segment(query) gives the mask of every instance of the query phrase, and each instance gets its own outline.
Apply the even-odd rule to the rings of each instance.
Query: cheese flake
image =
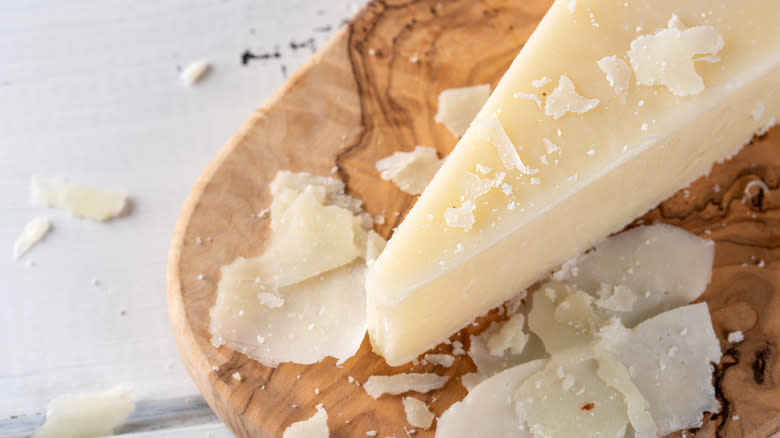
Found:
[[[100,189],[78,183],[57,179],[46,180],[33,177],[31,181],[31,200],[33,204],[64,209],[75,216],[97,221],[107,221],[120,215],[125,212],[127,196],[124,192],[113,190]]]
[[[68,394],[57,397],[49,403],[44,424],[33,432],[32,438],[73,438],[107,436],[114,435],[114,429],[122,423],[136,409],[131,388],[120,385],[103,392]]]
[[[441,366],[447,368],[453,365],[455,358],[453,355],[447,354],[441,354],[429,353],[424,356],[424,359],[428,362],[434,365]]]
[[[484,141],[493,145],[496,149],[499,157],[506,170],[518,169],[521,173],[528,173],[529,168],[522,161],[517,151],[517,147],[513,144],[506,132],[496,113],[486,118],[475,122],[475,131],[477,136]]]
[[[628,64],[622,59],[617,58],[617,56],[613,55],[599,59],[597,62],[598,67],[605,73],[607,81],[621,99],[625,99],[628,93],[629,82],[632,72]]]
[[[434,120],[445,125],[455,137],[460,137],[464,134],[474,118],[480,110],[487,100],[490,94],[490,84],[483,84],[468,87],[448,89],[441,92],[438,99],[438,110]]]
[[[376,162],[376,167],[379,172],[382,179],[391,181],[401,190],[406,193],[414,195],[422,193],[425,188],[438,170],[442,163],[442,160],[438,158],[436,150],[430,147],[418,146],[411,152],[396,152],[391,155]]]
[[[282,437],[285,438],[327,438],[331,435],[327,424],[328,414],[321,404],[316,406],[316,412],[309,419],[293,423],[284,430]]]
[[[41,217],[39,216],[32,219],[26,224],[22,232],[16,240],[13,249],[13,259],[17,260],[34,246],[42,240],[50,230],[51,226],[49,220],[45,217]]]
[[[403,373],[394,375],[382,376],[373,375],[362,385],[367,394],[376,399],[380,397],[384,394],[396,395],[408,392],[426,393],[443,387],[450,378],[446,376],[442,376],[432,373]]]
[[[509,320],[501,324],[499,331],[493,334],[487,341],[487,346],[492,356],[502,356],[508,348],[512,354],[520,354],[525,347],[529,337],[524,330],[525,317],[521,312],[511,316]]]
[[[202,80],[210,70],[211,66],[209,62],[205,60],[201,60],[193,62],[189,65],[181,72],[180,77],[184,84],[189,87],[194,85]]]
[[[684,29],[680,21],[673,16],[667,28],[659,30],[655,34],[639,36],[631,42],[628,57],[639,85],[664,85],[672,93],[679,96],[686,96],[698,94],[704,89],[704,83],[702,78],[696,71],[694,63],[697,55],[715,55],[724,47],[724,41],[722,37],[712,26],[706,25]]]
[[[556,120],[570,112],[580,114],[582,114],[596,107],[601,102],[597,99],[589,99],[578,94],[573,83],[569,77],[565,75],[561,75],[559,79],[559,84],[547,98],[545,104],[545,114],[552,117]]]
[[[407,421],[411,426],[424,429],[428,429],[431,425],[435,417],[433,413],[429,410],[427,405],[422,401],[412,397],[404,397],[402,401],[406,415]]]

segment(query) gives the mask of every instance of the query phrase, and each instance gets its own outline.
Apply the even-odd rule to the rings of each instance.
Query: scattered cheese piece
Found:
[[[321,404],[316,406],[316,412],[309,419],[293,423],[284,430],[283,434],[283,438],[327,438],[331,435],[327,424],[328,414]]]
[[[455,137],[460,137],[464,134],[474,118],[490,95],[490,84],[482,84],[480,85],[460,88],[446,89],[440,93],[438,103],[438,110],[434,120],[445,125]]]
[[[31,181],[31,200],[32,204],[59,208],[67,211],[76,216],[96,221],[106,221],[114,218],[122,214],[126,207],[126,194],[120,191],[99,189],[77,183],[61,180],[44,180],[33,177]]]
[[[119,385],[103,392],[68,394],[58,397],[51,401],[47,408],[45,423],[33,433],[32,438],[94,438],[113,435],[115,428],[122,423],[135,409],[131,388]]]
[[[534,94],[521,92],[516,92],[513,96],[520,99],[529,100],[535,102],[540,109],[542,109],[542,102],[540,97]]]
[[[190,64],[181,72],[180,77],[186,86],[192,86],[202,80],[210,70],[211,66],[207,60],[200,60]]]
[[[376,399],[385,394],[389,394],[396,395],[412,391],[420,393],[425,393],[443,387],[450,378],[446,376],[442,376],[432,373],[422,373],[414,374],[402,373],[388,376],[370,376],[363,386],[366,392],[372,397]]]
[[[447,354],[439,354],[429,353],[424,356],[425,360],[434,365],[441,366],[447,368],[453,365],[455,358],[453,355]]]
[[[654,34],[640,36],[631,42],[630,49],[628,55],[638,83],[642,85],[665,85],[670,92],[679,96],[687,96],[697,94],[704,90],[704,83],[702,78],[696,71],[694,64],[696,55],[715,55],[724,47],[724,39],[712,26],[706,25],[698,26],[682,30],[679,19],[675,20],[673,15],[668,28],[660,30]]]
[[[628,422],[626,405],[615,389],[605,384],[596,374],[596,360],[578,354],[562,353],[550,359],[542,370],[524,380],[515,391],[515,408],[519,418],[525,418],[531,432],[535,438],[577,437],[586,438],[623,438]]]
[[[631,76],[631,69],[627,63],[622,59],[616,58],[618,57],[614,55],[602,58],[596,62],[598,66],[606,75],[606,78],[609,84],[620,98],[625,99],[628,93],[629,80]]]
[[[528,173],[529,168],[523,163],[518,154],[516,147],[508,136],[497,114],[494,114],[489,117],[475,122],[474,127],[476,135],[482,140],[494,146],[502,163],[506,170],[517,169],[523,173]]]
[[[411,152],[397,152],[376,162],[376,169],[380,171],[380,175],[383,180],[391,180],[401,190],[409,194],[416,195],[422,193],[425,188],[441,165],[442,160],[438,158],[436,150],[430,147],[418,146]]]
[[[727,337],[728,342],[733,344],[740,343],[744,340],[744,336],[742,332],[740,331],[733,331],[735,332],[730,332]]]
[[[512,354],[520,354],[526,346],[529,336],[524,330],[525,316],[521,313],[517,313],[508,320],[501,324],[499,331],[493,334],[487,341],[487,345],[491,355],[496,356],[502,356],[508,348]]]
[[[631,327],[643,320],[669,309],[690,303],[703,292],[711,277],[714,254],[714,242],[701,238],[678,227],[662,224],[642,226],[618,234],[603,241],[594,250],[574,259],[553,275],[554,279],[570,283],[598,298],[597,304],[615,311],[625,325]],[[604,284],[614,288],[612,292],[602,296]],[[627,310],[618,311],[620,307]],[[624,301],[620,305],[617,300]]]
[[[13,254],[13,259],[17,260],[45,237],[46,234],[50,231],[51,227],[49,220],[45,217],[39,217],[35,217],[26,224],[21,234],[14,243]]]
[[[491,437],[508,437],[531,438],[530,432],[521,428],[523,418],[518,418],[513,407],[514,389],[525,379],[541,370],[548,361],[541,359],[513,367],[482,382],[472,388],[463,400],[452,405],[442,414],[437,423],[436,438],[471,438],[480,436]]]
[[[592,299],[589,295],[573,286],[568,284],[553,282],[549,282],[540,286],[533,296],[533,305],[528,316],[528,324],[531,331],[541,339],[547,352],[554,354],[579,345],[590,345],[596,340],[596,334],[606,321],[591,306]]]
[[[712,381],[713,364],[719,363],[721,356],[720,345],[712,327],[709,311],[705,302],[668,311],[645,321],[636,326],[629,335],[614,343],[609,349],[615,356],[631,373],[632,380],[649,404],[649,410],[658,427],[658,436],[664,436],[676,430],[701,427],[703,412],[717,412],[719,407]]]
[[[278,173],[271,185],[274,198],[271,204],[271,226],[273,233],[264,253],[260,256],[248,259],[240,258],[222,268],[215,306],[211,310],[210,332],[214,346],[226,345],[257,360],[267,366],[274,366],[282,362],[315,363],[328,355],[344,361],[357,351],[365,334],[366,324],[364,281],[366,267],[361,258],[376,257],[384,240],[375,233],[367,231],[359,209],[360,203],[344,193],[344,184],[335,179],[283,171]]]
[[[551,82],[553,80],[546,76],[543,77],[539,79],[535,80],[534,79],[531,83],[533,87],[538,88],[539,88]]]
[[[582,114],[596,107],[600,103],[599,99],[588,99],[578,94],[573,83],[569,77],[561,74],[558,86],[546,99],[545,106],[545,114],[552,117],[556,120],[570,112]]]
[[[424,402],[412,397],[404,397],[402,401],[406,415],[407,421],[411,426],[419,428],[426,429],[430,427],[435,416],[428,408],[428,407]]]

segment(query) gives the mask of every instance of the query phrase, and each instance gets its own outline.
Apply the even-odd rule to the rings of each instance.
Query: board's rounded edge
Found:
[[[249,133],[282,98],[298,83],[308,70],[314,67],[332,50],[341,50],[348,43],[351,23],[348,23],[336,32],[332,38],[273,92],[241,126],[231,138],[222,146],[197,179],[184,201],[175,225],[168,251],[166,274],[168,310],[169,321],[179,355],[188,372],[206,401],[224,423],[238,436],[258,436],[256,431],[249,432],[246,428],[246,419],[235,418],[239,413],[230,411],[231,406],[227,401],[230,396],[231,388],[219,381],[211,383],[208,378],[214,364],[210,363],[204,348],[214,348],[208,341],[204,342],[194,332],[185,304],[181,273],[182,253],[190,223],[202,196],[217,171],[231,153],[243,144]],[[262,430],[259,424],[254,424],[255,429]],[[245,430],[237,430],[240,426]]]

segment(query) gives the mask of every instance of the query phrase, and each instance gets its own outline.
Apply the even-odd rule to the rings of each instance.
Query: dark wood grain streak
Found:
[[[369,429],[381,436],[406,437],[401,397],[370,398],[350,377],[362,384],[370,375],[403,372],[436,372],[453,377],[444,388],[421,396],[437,416],[467,393],[457,378],[476,369],[466,356],[447,369],[421,364],[392,368],[371,352],[366,338],[358,354],[339,367],[332,358],[311,366],[283,364],[273,370],[226,348],[215,349],[208,340],[209,308],[213,306],[220,267],[240,256],[259,255],[268,236],[268,220],[256,217],[271,201],[267,186],[279,168],[331,176],[334,165],[351,194],[364,200],[369,213],[387,218],[376,230],[388,237],[415,201],[378,177],[375,161],[398,150],[411,150],[417,145],[433,146],[445,156],[457,141],[444,127],[432,121],[442,89],[484,83],[495,85],[549,6],[551,0],[392,1],[372,1],[241,127],[200,176],[183,208],[171,245],[168,273],[169,305],[173,332],[184,363],[209,404],[238,437],[278,437],[289,424],[310,417],[321,402],[328,411],[331,437],[364,437]],[[708,303],[725,356],[715,368],[714,382],[724,410],[718,414],[708,414],[702,427],[694,432],[700,437],[768,437],[780,429],[780,367],[778,363],[778,336],[780,332],[780,164],[780,130],[775,129],[746,146],[744,150],[634,222],[631,226],[658,221],[677,225],[717,242],[713,280],[701,298]],[[479,333],[500,316],[494,310],[451,337],[469,347],[469,336]],[[746,341],[732,346],[724,339],[733,330],[743,330]],[[768,189],[753,188],[745,195],[745,187],[753,180],[763,181]],[[436,346],[436,352],[452,352],[451,344]],[[432,438],[434,430],[416,432],[417,437]]]

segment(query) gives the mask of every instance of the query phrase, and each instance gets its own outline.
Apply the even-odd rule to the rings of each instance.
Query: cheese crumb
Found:
[[[522,313],[516,313],[512,317],[501,325],[500,329],[488,338],[487,345],[490,354],[494,356],[503,356],[505,351],[509,349],[512,354],[520,354],[524,349],[530,336],[524,330],[525,318]]]
[[[326,411],[321,404],[316,406],[316,410],[317,410],[313,416],[306,420],[293,423],[284,430],[282,437],[285,438],[327,438],[331,435],[327,424],[328,416]]]
[[[236,371],[231,375],[233,379],[238,380],[236,381],[241,381],[242,379],[242,377],[238,371]]]
[[[696,55],[715,55],[724,47],[724,41],[721,35],[711,26],[707,25],[684,29],[678,17],[672,16],[668,28],[660,30],[654,34],[639,36],[631,42],[628,55],[639,85],[664,85],[672,93],[679,96],[685,96],[699,94],[704,88],[704,83],[702,78],[696,71],[694,64]]]
[[[733,344],[740,343],[744,340],[744,336],[742,332],[740,331],[733,331],[728,334],[727,338],[728,342]]]
[[[447,89],[441,92],[438,99],[438,110],[434,120],[445,125],[455,137],[461,137],[466,131],[474,118],[487,100],[490,94],[490,84],[481,84],[481,85],[459,88]]]
[[[211,66],[207,60],[200,60],[190,64],[181,72],[180,77],[186,86],[190,87],[202,80],[210,70]]]
[[[282,297],[272,293],[264,292],[257,295],[260,302],[260,304],[266,306],[270,308],[281,308],[284,304],[284,300]]]
[[[363,386],[367,394],[376,399],[385,394],[396,395],[412,391],[420,393],[425,393],[443,387],[450,378],[446,376],[442,376],[432,373],[422,373],[416,374],[402,373],[388,376],[370,376]]]
[[[455,358],[453,355],[447,354],[439,354],[429,353],[424,356],[425,360],[434,365],[441,366],[447,368],[453,365]]]
[[[570,112],[582,114],[596,107],[601,102],[597,99],[589,99],[578,94],[572,81],[568,76],[562,75],[559,79],[559,84],[547,98],[545,104],[545,114],[552,117],[556,120]]]
[[[412,397],[404,397],[402,401],[406,415],[407,421],[411,426],[426,429],[430,427],[434,419],[434,415],[428,408],[428,407],[424,402]]]
[[[107,221],[120,215],[125,211],[127,195],[120,191],[99,189],[81,184],[58,179],[44,180],[33,177],[31,181],[31,200],[34,205],[39,205],[59,208],[67,211],[76,216],[96,221]]]
[[[438,158],[436,150],[430,147],[418,146],[411,152],[397,152],[376,162],[376,167],[380,174],[382,180],[391,180],[398,188],[406,193],[414,195],[421,194],[440,167],[443,161]]]
[[[606,75],[606,78],[610,86],[614,89],[616,94],[624,101],[628,93],[629,80],[631,76],[631,69],[627,63],[622,59],[616,58],[618,57],[614,55],[602,58],[596,62],[598,66]]]
[[[45,217],[35,217],[27,223],[19,237],[15,241],[13,249],[13,259],[17,260],[45,237],[51,229],[50,221]]]
[[[543,137],[543,141],[546,148],[547,153],[550,154],[555,152],[559,152],[561,150],[558,146],[548,139]]]
[[[545,85],[553,81],[548,77],[546,76],[543,77],[539,79],[535,80],[534,79],[531,83],[532,86],[536,88],[540,88]]]
[[[535,102],[540,109],[542,109],[542,102],[540,97],[534,94],[527,93],[521,92],[516,92],[513,96],[514,98],[528,100]]]

